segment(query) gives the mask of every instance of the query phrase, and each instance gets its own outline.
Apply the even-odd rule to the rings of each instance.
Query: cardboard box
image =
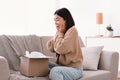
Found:
[[[49,69],[48,66],[49,58],[31,58],[24,56],[23,56],[19,59],[21,59],[20,66],[20,70],[21,74],[22,74],[29,77],[38,76],[47,76],[48,74]]]

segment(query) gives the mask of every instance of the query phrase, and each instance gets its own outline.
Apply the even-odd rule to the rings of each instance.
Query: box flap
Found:
[[[51,56],[47,56],[40,52],[34,51],[30,53],[27,51],[26,50],[26,55],[24,55],[25,57],[32,58],[54,58]]]

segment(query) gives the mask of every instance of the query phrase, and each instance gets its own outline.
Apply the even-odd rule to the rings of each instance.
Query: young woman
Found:
[[[57,54],[57,58],[56,63],[50,63],[49,65],[50,69],[50,73],[49,78],[52,80],[76,80],[80,78],[81,78],[83,71],[83,64],[82,66],[83,59],[82,52],[80,46],[78,33],[75,27],[75,25],[74,21],[70,12],[67,8],[60,8],[62,9],[58,9],[54,14],[54,19],[56,27],[57,31],[56,29],[56,34],[53,38],[48,41],[47,46],[50,51],[55,53]]]

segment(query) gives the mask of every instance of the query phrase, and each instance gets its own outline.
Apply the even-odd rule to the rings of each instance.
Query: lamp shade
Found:
[[[102,24],[103,22],[103,14],[101,13],[96,13],[96,24]]]

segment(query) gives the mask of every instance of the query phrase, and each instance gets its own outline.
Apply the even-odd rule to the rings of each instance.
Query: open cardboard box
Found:
[[[21,74],[22,74],[29,77],[38,76],[47,76],[49,71],[49,67],[48,66],[49,62],[49,58],[52,58],[48,56],[47,58],[47,56],[42,58],[41,56],[40,58],[38,57],[35,58],[33,57],[21,56],[20,59],[20,70]]]

